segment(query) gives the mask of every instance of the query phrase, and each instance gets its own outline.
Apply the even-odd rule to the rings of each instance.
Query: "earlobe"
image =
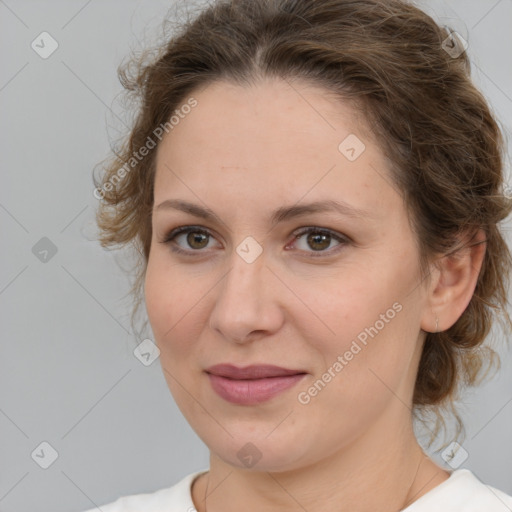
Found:
[[[447,330],[458,320],[468,305],[473,295],[484,259],[486,247],[486,239],[484,231],[480,229],[472,236],[465,237],[463,242],[452,252],[440,257],[436,262],[435,278],[432,279],[427,298],[428,303],[422,318],[421,328],[428,332],[435,332]]]

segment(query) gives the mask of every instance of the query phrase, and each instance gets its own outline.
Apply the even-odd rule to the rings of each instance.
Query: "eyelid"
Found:
[[[215,237],[211,230],[202,226],[194,225],[182,225],[184,226],[179,226],[165,233],[160,243],[168,245],[172,251],[181,254],[189,255],[195,257],[200,256],[207,251],[201,250],[192,250],[194,249],[186,250],[181,248],[174,243],[175,238],[182,234],[186,234],[192,232],[197,232],[202,233],[212,238],[216,239],[216,234]]]
[[[308,257],[328,257],[338,253],[347,244],[353,243],[351,239],[346,235],[339,233],[328,228],[324,228],[319,226],[307,226],[301,228],[293,233],[294,239],[292,243],[304,235],[312,232],[313,233],[328,234],[333,239],[340,243],[338,246],[322,251],[305,251],[308,255]],[[288,243],[286,247],[290,246]]]

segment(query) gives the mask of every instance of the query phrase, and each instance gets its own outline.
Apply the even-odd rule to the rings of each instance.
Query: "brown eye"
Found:
[[[186,237],[187,243],[191,248],[196,249],[202,249],[208,245],[208,239],[209,235],[202,232],[198,232],[190,231]]]
[[[209,232],[201,228],[192,226],[187,227],[183,226],[175,229],[168,233],[161,242],[169,246],[174,252],[193,255],[198,255],[204,253],[203,249],[207,249],[209,243],[213,237]]]
[[[312,249],[316,251],[320,251],[328,248],[331,242],[331,235],[323,233],[310,233],[307,237],[307,242]]]
[[[350,239],[347,237],[333,232],[329,230],[316,227],[309,227],[295,234],[295,240],[294,244],[301,252],[309,253],[308,256],[315,257],[329,256],[336,252],[337,252],[350,243]],[[333,241],[337,245],[332,246]]]

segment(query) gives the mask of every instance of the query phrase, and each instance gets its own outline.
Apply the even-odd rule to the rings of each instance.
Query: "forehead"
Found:
[[[262,80],[252,85],[242,86],[226,81],[216,81],[192,93],[198,104],[188,115],[184,116],[160,146],[165,146],[166,139],[173,139],[177,150],[182,143],[200,146],[203,153],[210,152],[218,159],[222,158],[226,166],[237,166],[243,157],[244,149],[251,150],[264,143],[266,152],[249,155],[253,162],[260,158],[281,156],[288,159],[295,154],[307,156],[308,152],[323,152],[336,151],[343,132],[364,134],[364,138],[369,138],[365,125],[355,109],[345,102],[335,100],[332,94],[325,90],[302,81],[292,81],[274,78]]]
[[[246,204],[260,205],[263,197],[286,203],[299,201],[306,193],[309,200],[323,199],[326,193],[341,192],[346,200],[350,198],[355,207],[372,202],[376,205],[383,202],[392,191],[382,191],[391,182],[386,177],[388,164],[381,150],[369,133],[362,118],[350,104],[334,99],[333,95],[322,89],[303,82],[274,79],[259,82],[250,86],[241,86],[228,82],[215,82],[191,94],[198,105],[181,119],[163,139],[158,148],[155,188],[155,203],[166,198],[172,190],[191,197],[199,195],[202,199],[217,202],[227,190],[246,197]]]

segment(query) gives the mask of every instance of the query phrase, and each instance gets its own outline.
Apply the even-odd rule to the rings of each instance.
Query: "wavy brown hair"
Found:
[[[93,179],[102,196],[96,216],[103,247],[133,246],[139,255],[132,292],[135,298],[134,314],[140,304],[152,233],[151,224],[156,149],[150,152],[119,179],[119,171],[147,141],[198,89],[220,79],[245,86],[267,77],[306,80],[358,108],[392,164],[392,178],[405,199],[417,239],[423,270],[435,255],[456,251],[462,235],[484,230],[486,237],[486,253],[474,294],[464,313],[452,327],[442,332],[427,333],[418,371],[413,398],[414,412],[433,410],[437,420],[431,440],[445,423],[439,411],[445,407],[456,415],[458,436],[464,429],[453,403],[460,387],[479,383],[485,367],[500,366],[497,352],[483,344],[495,317],[510,327],[506,306],[511,257],[498,224],[509,215],[512,206],[503,193],[504,142],[499,126],[484,97],[471,82],[469,57],[465,51],[456,56],[445,49],[458,43],[450,41],[448,28],[438,26],[425,12],[402,0],[219,0],[187,20],[155,52],[133,58],[117,70],[125,90],[140,101],[134,123],[123,144],[103,168],[101,180]]]

